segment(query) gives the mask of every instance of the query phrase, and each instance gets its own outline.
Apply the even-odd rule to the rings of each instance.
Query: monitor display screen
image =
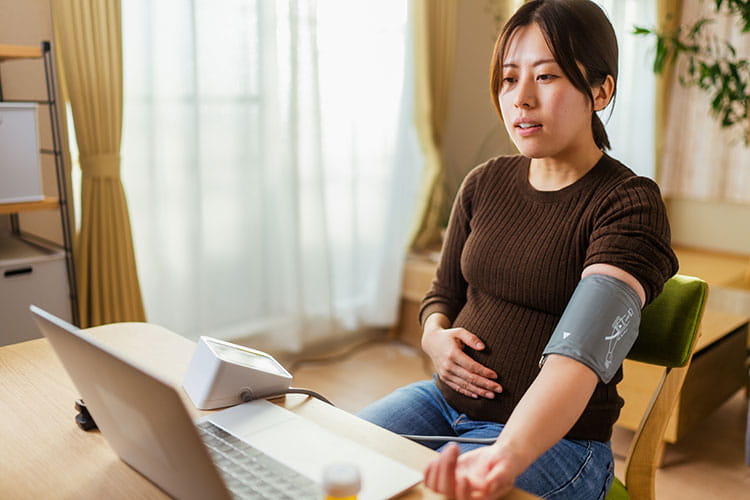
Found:
[[[242,366],[275,374],[286,375],[279,365],[269,356],[255,352],[214,342],[208,342],[214,353],[223,360]]]

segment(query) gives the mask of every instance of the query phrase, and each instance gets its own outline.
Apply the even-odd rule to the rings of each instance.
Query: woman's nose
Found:
[[[535,106],[536,102],[533,86],[533,83],[526,79],[522,79],[518,82],[516,98],[513,105],[517,108],[531,108]]]

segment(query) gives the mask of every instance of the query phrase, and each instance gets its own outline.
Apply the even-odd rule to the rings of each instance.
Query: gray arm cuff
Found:
[[[543,352],[540,367],[548,354],[557,354],[572,358],[584,364],[594,371],[604,383],[608,383],[621,365],[637,338],[641,314],[641,302],[636,292],[630,286],[619,280],[608,275],[594,274],[582,279],[575,290],[560,320]]]

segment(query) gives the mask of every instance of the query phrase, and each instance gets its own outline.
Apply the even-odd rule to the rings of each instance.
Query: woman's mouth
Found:
[[[538,123],[526,122],[521,122],[514,125],[518,131],[519,135],[524,136],[528,136],[533,134],[539,131],[542,127],[542,125]]]

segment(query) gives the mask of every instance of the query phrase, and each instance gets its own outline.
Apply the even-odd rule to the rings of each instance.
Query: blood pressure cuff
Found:
[[[608,383],[621,365],[637,338],[641,315],[640,298],[632,288],[618,279],[603,274],[593,274],[582,279],[575,290],[557,326],[544,350],[540,363],[540,367],[549,354],[558,354],[577,360],[592,369],[604,383]]]

